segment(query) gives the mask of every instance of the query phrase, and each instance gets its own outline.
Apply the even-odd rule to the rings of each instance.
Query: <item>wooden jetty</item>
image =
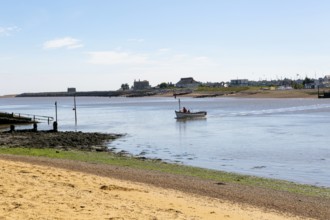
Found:
[[[16,113],[12,113],[0,112],[0,124],[30,124],[39,122],[44,121],[48,121],[48,123],[49,123],[54,120],[53,117],[37,115],[28,114]]]

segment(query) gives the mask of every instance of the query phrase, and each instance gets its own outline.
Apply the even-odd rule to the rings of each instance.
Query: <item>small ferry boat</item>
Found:
[[[175,111],[176,117],[176,119],[182,119],[197,118],[201,118],[206,116],[207,114],[207,112],[205,111],[192,112],[188,110],[184,107],[183,108],[181,111],[181,103],[180,99],[178,100],[179,104],[179,111]]]
[[[192,112],[191,112],[175,111],[176,115],[176,118],[179,119],[193,118],[197,118],[204,117],[208,114],[207,113],[206,111]]]

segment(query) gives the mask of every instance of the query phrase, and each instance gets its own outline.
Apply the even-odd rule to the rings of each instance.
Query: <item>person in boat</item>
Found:
[[[187,112],[187,110],[184,106],[182,112],[185,113]]]

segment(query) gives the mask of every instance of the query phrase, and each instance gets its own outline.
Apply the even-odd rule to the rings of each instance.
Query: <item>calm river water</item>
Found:
[[[208,112],[206,119],[180,121],[175,119],[174,109],[178,109],[178,100],[173,98],[113,98],[77,97],[77,113],[78,123],[77,130],[91,132],[126,133],[124,137],[111,143],[109,147],[114,148],[118,151],[124,150],[135,155],[139,155],[152,158],[160,158],[167,161],[176,162],[194,166],[239,173],[293,181],[301,183],[330,187],[330,99],[259,99],[237,98],[207,98],[203,99],[181,98],[181,105],[193,110],[204,110]],[[75,130],[75,120],[72,97],[50,97],[46,98],[0,98],[0,111],[26,113],[40,115],[55,116],[55,100],[58,104],[58,121],[60,130]],[[49,129],[47,123],[41,123],[39,129]]]

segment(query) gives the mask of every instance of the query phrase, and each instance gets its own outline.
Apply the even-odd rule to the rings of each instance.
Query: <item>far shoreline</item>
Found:
[[[231,87],[227,88],[189,89],[178,89],[150,90],[124,91],[120,93],[118,92],[115,93],[110,91],[90,92],[64,93],[66,92],[56,93],[34,93],[12,94],[0,96],[0,98],[9,98],[42,97],[68,97],[76,95],[78,97],[125,97],[129,98],[144,97],[169,97],[178,98],[182,97],[201,98],[231,98],[235,97],[240,98],[302,98],[318,99],[318,89],[301,89],[279,90],[272,90],[268,88],[241,87]],[[320,90],[321,95],[324,90]]]

